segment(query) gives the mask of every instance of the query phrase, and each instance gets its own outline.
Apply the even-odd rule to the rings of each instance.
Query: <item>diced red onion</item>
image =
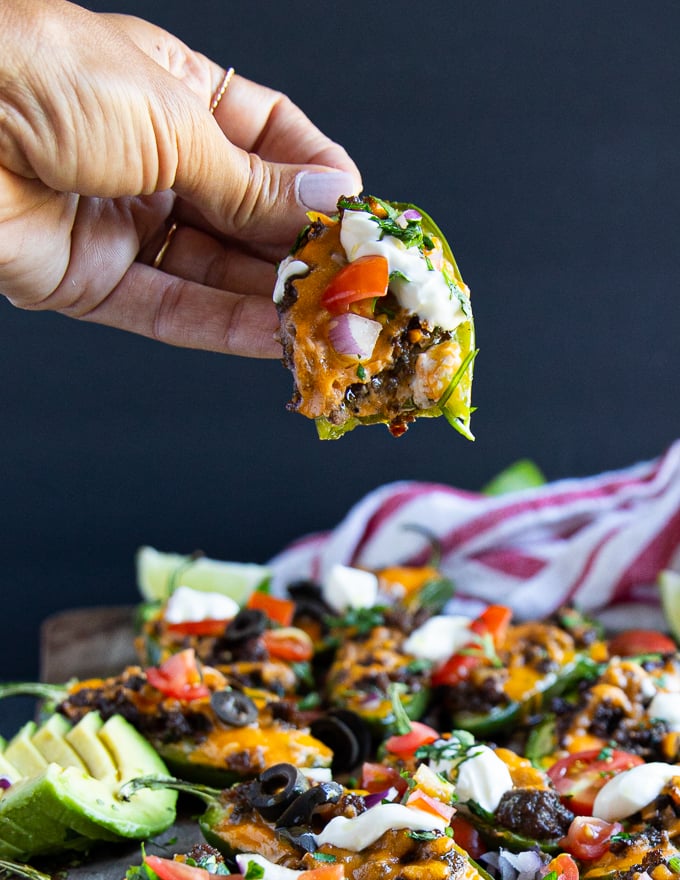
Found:
[[[9,789],[12,785],[12,781],[6,776],[0,776],[0,789],[5,789],[3,790]]]
[[[403,212],[403,217],[408,220],[417,221],[422,220],[422,216],[417,210],[413,209],[408,209]]]
[[[500,849],[499,866],[501,880],[533,880],[538,877],[539,872],[543,867],[544,863],[539,853],[533,850],[528,850],[518,853],[513,853],[504,849]]]
[[[364,796],[364,801],[367,808],[370,808],[379,804],[385,801],[394,801],[396,797],[398,797],[399,793],[396,787],[393,786],[380,792],[369,794]]]
[[[331,321],[329,327],[329,339],[334,348],[339,354],[358,357],[362,359],[369,358],[372,354],[382,326],[379,322],[366,318],[351,312],[347,312],[338,316]]]

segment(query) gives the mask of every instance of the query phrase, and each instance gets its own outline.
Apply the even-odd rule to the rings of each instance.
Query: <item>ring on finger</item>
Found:
[[[159,269],[161,265],[178,227],[177,222],[172,222],[171,226],[170,226],[163,242],[152,263],[152,267],[155,269]]]
[[[235,72],[233,67],[231,67],[226,70],[222,80],[215,93],[211,101],[210,108],[210,113],[214,115],[217,108],[227,90]]]

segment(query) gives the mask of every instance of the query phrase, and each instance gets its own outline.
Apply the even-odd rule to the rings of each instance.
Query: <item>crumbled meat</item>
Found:
[[[528,788],[518,788],[505,792],[495,813],[496,820],[504,827],[533,839],[542,840],[565,836],[575,815],[562,804],[557,793],[546,789]]]

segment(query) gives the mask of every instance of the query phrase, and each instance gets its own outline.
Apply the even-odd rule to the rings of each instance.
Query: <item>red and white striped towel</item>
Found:
[[[300,539],[272,560],[275,591],[299,577],[320,580],[334,563],[370,568],[399,564],[425,564],[431,547],[424,535],[407,527],[414,525],[438,537],[442,548],[442,572],[453,580],[457,588],[455,607],[472,612],[481,604],[491,601],[510,605],[520,618],[540,618],[568,600],[585,610],[599,610],[614,606],[633,610],[629,626],[642,625],[645,607],[658,608],[657,574],[662,568],[680,568],[680,441],[675,442],[659,459],[587,478],[559,480],[541,487],[493,497],[462,491],[442,484],[401,481],[382,486],[361,499],[334,530]]]

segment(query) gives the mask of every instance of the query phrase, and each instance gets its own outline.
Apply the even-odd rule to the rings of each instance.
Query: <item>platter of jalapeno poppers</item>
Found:
[[[335,565],[321,581],[295,581],[280,595],[271,595],[267,570],[144,549],[139,555],[141,599],[129,640],[136,659],[111,675],[80,674],[60,683],[0,683],[0,698],[31,693],[41,700],[39,714],[0,746],[0,867],[7,875],[198,880],[214,874],[265,880],[431,880],[673,880],[680,875],[680,657],[675,640],[663,633],[636,629],[610,634],[577,608],[564,605],[543,621],[517,620],[507,606],[489,604],[473,616],[446,612],[455,587],[432,564],[371,570]]]

